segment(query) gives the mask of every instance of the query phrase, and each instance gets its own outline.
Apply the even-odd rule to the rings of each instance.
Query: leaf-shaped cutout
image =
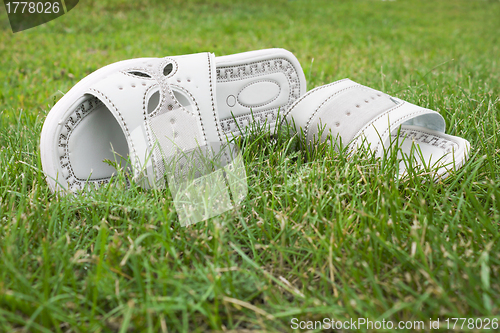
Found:
[[[167,76],[171,73],[173,69],[173,65],[172,63],[168,63],[164,68],[163,73],[166,77]]]
[[[173,93],[176,99],[182,106],[187,107],[191,105],[192,104],[188,97],[183,93],[175,89],[171,89],[173,90]]]
[[[151,78],[151,76],[149,74],[137,71],[131,71],[127,73],[129,73],[129,74],[140,77],[145,78]]]
[[[155,91],[150,97],[148,101],[147,108],[147,109],[148,115],[156,109],[160,102],[160,96],[159,91]]]

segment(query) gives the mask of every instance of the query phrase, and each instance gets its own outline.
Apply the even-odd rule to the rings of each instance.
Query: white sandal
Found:
[[[446,177],[450,170],[460,168],[467,160],[470,149],[470,145],[468,141],[462,138],[445,134],[445,119],[435,111],[423,108],[354,82],[349,79],[345,79],[313,89],[297,100],[285,115],[288,120],[293,120],[296,126],[301,128],[307,141],[334,139],[343,147],[347,146],[351,153],[362,146],[367,147],[373,151],[376,157],[382,157],[388,150],[393,142],[398,142],[398,156],[401,161],[399,167],[399,175],[403,176],[407,171],[409,159],[413,160],[411,167],[416,168],[432,169],[438,177]]]
[[[147,58],[127,60],[106,66],[89,75],[72,88],[52,109],[47,117],[43,127],[40,144],[42,165],[50,187],[53,191],[72,192],[78,191],[89,185],[98,186],[109,181],[117,170],[103,160],[117,161],[125,168],[128,159],[135,179],[145,188],[165,186],[166,159],[181,152],[193,151],[200,147],[220,146],[229,137],[241,134],[251,122],[267,123],[272,130],[279,114],[283,114],[306,90],[306,82],[301,66],[293,54],[283,49],[268,49],[218,57],[208,53],[160,58]]]

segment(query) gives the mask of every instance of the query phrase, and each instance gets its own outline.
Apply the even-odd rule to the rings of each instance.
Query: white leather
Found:
[[[397,151],[399,161],[400,159],[399,170],[400,176],[404,176],[407,172],[408,164],[412,164],[418,166],[426,172],[428,170],[433,170],[437,176],[445,177],[451,170],[460,168],[467,160],[470,149],[470,145],[468,141],[458,137],[445,134],[441,132],[423,127],[403,124],[397,131],[392,131],[391,140],[394,142],[398,141],[399,148]]]
[[[400,126],[404,124],[409,124],[415,122],[429,124],[425,128],[436,130],[444,134],[445,128],[445,122],[443,117],[438,113],[432,110],[426,109],[404,101],[398,100],[399,104],[373,119],[358,132],[350,146],[351,149],[359,148],[362,145],[370,145],[370,149],[375,152],[377,157],[381,157],[384,152],[382,148],[387,148],[390,143],[389,138],[392,132],[397,131]]]
[[[216,142],[221,141],[221,135],[219,125],[219,116],[217,111],[216,96],[215,57],[212,53],[201,53],[197,55],[189,55],[172,57],[177,63],[178,69],[171,78],[166,79],[166,82],[174,87],[178,87],[182,88],[192,96],[196,105],[195,111],[200,115],[201,119],[204,142]]]
[[[378,149],[379,141],[383,144],[390,135],[392,129],[396,129],[405,122],[409,122],[427,125],[428,128],[434,129],[444,132],[445,127],[444,120],[438,113],[403,101],[376,90],[361,85],[348,79],[344,79],[312,90],[295,102],[286,115],[289,120],[293,120],[297,126],[302,128],[307,139],[311,141],[315,139],[319,133],[319,127],[326,126],[322,134],[322,140],[326,139],[328,135],[339,136],[342,140],[343,145],[353,142],[359,143],[363,142],[369,142],[374,150]]]
[[[464,139],[444,134],[445,130],[445,119],[435,111],[423,108],[356,83],[348,79],[344,79],[312,90],[294,103],[287,113],[287,119],[294,122],[297,130],[302,129],[306,140],[311,142],[317,139],[325,140],[330,136],[343,147],[347,146],[351,153],[364,146],[372,150],[376,157],[382,157],[394,140],[398,139],[400,146],[399,154],[416,159],[417,164],[434,166],[438,167],[437,174],[444,175],[450,168],[450,164],[455,164],[451,168],[461,166],[467,158],[471,145]],[[423,156],[415,157],[413,150],[415,145],[419,145],[419,153]],[[401,174],[405,171],[406,166],[403,162],[400,166]]]
[[[297,126],[304,127],[308,126],[308,125],[319,109],[323,106],[326,101],[337,93],[344,90],[344,89],[360,85],[348,79],[343,79],[311,90],[303,95],[284,113],[284,117],[288,118],[288,120],[294,120]]]
[[[256,112],[266,109],[271,109],[287,103],[290,92],[290,88],[287,84],[285,73],[270,73],[259,80],[252,77],[234,81],[219,82],[217,86],[219,93],[217,96],[218,105],[224,106],[220,115],[222,119],[229,118],[233,115],[237,117],[248,114],[248,110],[251,108]],[[235,83],[240,87],[235,89]],[[236,90],[237,94],[233,95]]]
[[[102,161],[106,159],[112,162],[116,162],[123,167],[126,167],[126,159],[128,152],[128,148],[127,141],[118,123],[113,116],[103,104],[99,104],[94,111],[82,119],[81,126],[76,126],[70,136],[68,142],[69,158],[75,177],[79,179],[87,179],[96,180],[108,178],[110,174],[114,174],[115,170],[113,166],[107,165]],[[112,142],[112,148],[108,145]],[[89,170],[93,171],[89,176]],[[88,155],[88,151],[93,152]]]
[[[218,125],[217,111],[214,103],[215,87],[213,80],[213,68],[214,56],[208,52],[186,56],[170,57],[159,59],[138,60],[133,66],[111,74],[89,87],[86,93],[99,98],[114,116],[120,125],[128,143],[130,158],[133,164],[134,175],[138,181],[144,175],[148,180],[143,186],[165,186],[163,178],[165,172],[164,159],[175,153],[177,149],[191,149],[199,145],[205,145],[207,141],[221,141]],[[172,87],[184,90],[195,107],[194,114],[190,112],[175,98]],[[150,112],[147,107],[149,92],[154,89],[159,91],[160,101],[156,109]],[[170,64],[173,68],[169,75],[164,75],[164,68]],[[150,77],[138,76],[130,73],[142,73]]]
[[[134,77],[121,72],[117,72],[112,74],[88,88],[86,93],[94,96],[100,100],[107,108],[115,118],[120,126],[127,140],[130,158],[133,164],[134,170],[140,170],[141,166],[145,166],[148,153],[148,145],[145,126],[144,96],[149,89],[157,83],[154,80]]]
[[[244,131],[246,127],[255,122],[266,126],[272,130],[278,121],[297,99],[305,93],[306,89],[305,78],[301,66],[293,54],[283,49],[270,49],[266,50],[252,51],[229,56],[216,57],[217,69],[217,102],[220,118],[222,131],[229,136],[242,134],[240,129]]]
[[[222,142],[243,130],[254,121],[262,123],[268,122],[269,127],[273,128],[279,112],[283,113],[305,90],[306,86],[303,72],[296,58],[288,51],[281,49],[268,49],[215,58],[211,53],[161,58],[147,58],[127,60],[107,66],[93,73],[78,83],[53,107],[43,126],[40,146],[43,167],[52,190],[61,189],[79,190],[87,183],[98,185],[108,182],[115,170],[102,160],[123,162],[119,156],[132,161],[130,168],[136,180],[140,180],[143,187],[164,186],[164,175],[169,172],[168,165],[170,157],[181,152]],[[165,76],[167,64],[171,64],[171,71]]]

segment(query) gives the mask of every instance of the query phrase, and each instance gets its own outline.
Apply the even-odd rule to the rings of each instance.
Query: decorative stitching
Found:
[[[157,70],[162,71],[162,68],[167,64],[171,62],[175,63],[175,67],[169,75],[165,77],[162,73],[156,75],[159,80],[160,90],[169,94],[172,103],[185,112],[191,115],[191,113],[180,104],[177,100],[170,86],[174,86],[180,88],[184,91],[186,90],[174,84],[168,83],[168,79],[176,73],[178,68],[177,62],[170,58],[164,58]],[[160,111],[163,107],[152,113],[151,118],[153,118],[164,113]],[[170,109],[165,112],[175,111],[174,109]],[[188,91],[189,95],[194,98]],[[165,97],[165,103],[166,101],[166,95]],[[196,102],[195,100],[196,105],[198,105]]]
[[[268,80],[262,80],[256,81],[249,83],[243,87],[237,95],[238,98],[239,96],[245,89],[254,84],[257,84],[263,82],[267,82],[276,84],[278,86],[279,90],[278,94],[272,99],[268,102],[262,104],[256,105],[247,105],[243,103],[241,103],[238,99],[239,104],[249,108],[256,107],[261,107],[271,103],[278,98],[280,94],[282,89],[281,87],[276,81],[267,79]]]
[[[126,71],[118,71],[121,73],[132,78],[134,78],[140,80],[142,79],[147,80],[153,80],[153,78],[151,77],[145,77],[134,75],[128,72],[131,71],[141,72],[142,71],[147,72],[143,69],[136,68]]]
[[[243,124],[246,119],[250,124],[252,114],[257,123],[264,123],[266,120],[271,121],[275,121],[277,118],[274,107],[266,110],[262,110],[258,112],[254,112],[250,115],[244,114],[246,115],[234,116],[233,118],[229,118],[221,122],[221,126],[225,132],[231,132],[231,125],[238,121],[241,127],[245,127],[249,124]],[[269,115],[271,115],[271,119],[267,119]],[[237,130],[237,126],[235,129]]]
[[[111,100],[101,92],[96,89],[92,88],[88,89],[100,95],[108,101],[108,102],[114,109],[118,115],[119,115],[125,129],[125,133],[128,137],[129,140],[126,141],[130,142],[130,144],[136,160],[136,168],[139,169],[139,158],[137,155],[133,141],[131,140],[131,136],[127,125],[121,113],[117,108],[111,101]]]
[[[175,75],[176,74],[179,67],[177,62],[173,58],[167,57],[168,58],[163,58],[164,61],[161,63],[165,63],[165,65],[161,66],[160,71],[162,76],[166,78],[169,78]],[[163,75],[163,70],[164,68],[167,64],[167,62],[171,62],[172,63],[174,67],[170,73],[166,76]],[[167,61],[164,60],[169,60]]]
[[[65,136],[62,132],[59,134],[58,147],[63,148],[64,153],[58,157],[61,169],[66,169],[68,176],[64,178],[67,181],[70,188],[74,188],[75,186],[82,187],[84,182],[103,184],[109,182],[109,178],[85,179],[81,179],[75,176],[73,169],[70,162],[69,153],[69,142],[74,129],[83,119],[97,109],[100,105],[104,104],[96,97],[94,95],[91,99],[83,101],[75,110],[74,115],[76,113],[77,121],[72,120],[71,116],[68,118],[63,128],[69,132]],[[87,102],[88,108],[84,107]],[[93,98],[95,105],[91,102]],[[68,124],[71,123],[71,126]]]
[[[155,80],[157,83],[160,96],[159,104],[151,114],[148,114],[145,105],[145,99],[148,93],[151,89],[156,88],[156,85],[152,85],[145,91],[143,99],[143,113],[144,125],[146,133],[146,137],[148,145],[148,150],[151,150],[153,146],[152,131],[150,127],[151,118],[155,116],[155,113],[159,113],[160,110],[164,107],[166,100],[161,88],[161,82],[159,79],[165,78],[165,76],[158,76],[152,68],[154,67],[155,60],[161,60],[159,59],[152,59],[154,60],[145,61],[146,67],[136,67],[128,70],[131,71],[143,71],[151,76],[151,80]],[[156,165],[155,155],[155,153],[147,154],[150,156],[152,165]],[[136,170],[140,170],[139,158],[136,154],[137,161],[136,162]],[[177,63],[172,60],[173,66],[176,68],[171,71],[174,72],[177,70]],[[161,62],[165,62],[164,58]]]
[[[385,116],[389,113],[398,108],[402,107],[406,102],[402,100],[402,103],[391,108],[387,110],[383,113],[373,119],[358,131],[351,142],[352,144],[359,139],[359,138],[369,126],[372,126],[374,122],[375,122],[379,119]],[[375,153],[377,153],[379,148],[380,142],[376,145]],[[385,134],[379,136],[381,138],[384,136],[388,129],[383,133]],[[354,148],[355,147],[347,149],[350,151],[354,149]],[[390,128],[392,124],[390,124],[389,127]]]
[[[152,127],[152,123],[156,117],[170,111],[175,111],[175,108],[165,110],[165,106],[168,98],[169,105],[176,105],[178,109],[183,107],[176,100],[170,88],[167,80],[177,72],[178,66],[177,62],[171,58],[167,57],[162,59],[161,59],[155,70],[152,70],[153,77],[157,80],[161,94],[161,106],[151,114],[149,116],[149,120],[146,126]],[[162,156],[157,141],[155,141],[155,144],[150,146],[153,151],[151,155],[152,162],[155,167],[155,171],[156,181],[160,181],[163,177],[165,173]],[[172,63],[173,67],[172,71],[167,76],[163,75],[163,69],[168,63]],[[152,133],[156,137],[155,131],[151,129]]]
[[[454,138],[449,139],[443,137],[438,134],[434,134],[430,133],[424,131],[411,128],[408,128],[399,130],[399,137],[411,138],[413,140],[426,143],[441,149],[448,153],[449,153],[449,146],[459,146],[459,142],[453,139]],[[421,140],[424,135],[428,137],[429,136],[434,137],[428,142]],[[420,132],[421,136],[417,138],[415,134]],[[398,133],[393,133],[395,134],[391,134],[392,137],[396,137]],[[435,143],[431,143],[433,139],[437,139]],[[440,141],[441,139],[441,143],[439,143]]]
[[[328,88],[335,85],[346,81],[350,79],[346,78],[338,81],[336,81],[327,85],[321,86],[313,89],[308,92],[298,99],[294,104],[283,116],[285,118],[292,110],[294,108],[302,101],[313,93],[315,93],[315,92],[323,89]],[[358,84],[356,83],[353,81],[354,84]]]
[[[146,105],[146,98],[149,92],[157,86],[153,85],[152,85],[145,91],[143,99],[143,118],[145,125],[146,135],[149,147],[152,147],[153,143],[151,136],[150,130],[149,126],[146,125],[148,121],[150,116],[147,111]],[[160,102],[153,112],[155,111],[162,106],[161,101],[162,100],[161,96],[161,92],[159,89],[158,93],[160,94]],[[152,161],[153,165],[155,162],[153,154],[151,154]]]
[[[150,90],[155,89],[153,88],[158,88],[158,92],[160,95],[160,99],[158,104],[152,112],[148,113],[148,119],[154,117],[163,107],[165,100],[162,93],[161,88],[160,90],[159,86],[153,85],[151,87],[147,89],[144,95],[143,100],[143,107],[145,110],[146,106],[146,97]]]
[[[380,136],[380,138],[384,138],[389,130],[392,128],[394,129],[394,125],[398,123],[402,124],[406,119],[412,119],[416,115],[420,115],[428,114],[427,110],[436,113],[438,112],[431,110],[414,105],[419,108],[418,110],[410,113],[400,118],[398,118],[390,124]],[[355,138],[358,138],[369,126],[373,126],[374,123],[381,118],[388,115],[391,112],[401,107],[406,104],[412,104],[401,100],[401,104],[398,105],[388,110],[382,114],[375,118],[361,130],[356,134]],[[374,151],[376,155],[379,150],[381,145],[383,145],[383,141],[379,141],[376,146]]]
[[[192,94],[186,89],[178,85],[174,84],[170,84],[170,86],[175,87],[175,88],[183,91],[184,93],[188,94],[195,104],[198,115],[201,117],[200,110],[199,106],[196,100]],[[196,116],[196,114],[190,113],[188,109],[187,109],[177,101],[174,94],[173,98],[174,100],[182,109],[184,111],[190,115]]]
[[[273,119],[277,119],[278,111],[288,110],[291,105],[300,97],[300,81],[298,77],[298,71],[293,64],[284,58],[274,58],[272,59],[257,61],[240,65],[216,68],[217,78],[217,82],[227,82],[268,75],[272,73],[280,72],[284,74],[288,81],[290,88],[287,104],[266,110],[261,110],[253,113],[254,119],[257,115],[260,119],[259,122],[265,118],[262,114],[268,115],[269,110],[273,112]],[[224,132],[231,131],[232,124],[235,123],[233,117],[229,117],[220,121],[221,126]],[[237,117],[245,118],[250,124],[252,114],[246,114]],[[234,131],[239,130],[236,127]]]
[[[199,104],[191,93],[182,87],[168,82],[177,72],[179,68],[178,64],[173,58],[163,58],[153,74],[153,76],[157,79],[161,91],[163,92],[164,104],[161,109],[156,110],[150,115],[149,126],[153,126],[151,124],[155,117],[168,112],[184,112],[191,116],[197,116],[200,124],[202,137],[205,142],[207,142],[203,121],[201,117]],[[197,115],[190,112],[183,106],[178,101],[173,93],[172,86],[177,88],[187,93],[194,102],[197,110]],[[156,180],[160,181],[165,174],[165,169],[163,164],[162,151],[157,143],[153,147],[154,154],[152,155],[157,156],[156,162],[154,162],[156,174]],[[163,68],[169,63],[173,63],[174,67],[175,67],[168,76],[163,76]],[[165,104],[173,105],[171,109],[166,110]]]
[[[213,91],[212,73],[211,68],[212,65],[210,59],[210,55],[211,54],[207,53],[208,67],[208,73],[210,88],[210,94],[212,106],[213,115],[219,141],[222,142],[219,126],[216,113],[214,100]]]
[[[307,122],[306,123],[304,130],[304,135],[307,139],[309,128],[309,126],[312,120],[319,110],[328,102],[333,98],[338,96],[340,93],[345,91],[351,89],[359,87],[364,87],[364,86],[357,84],[356,85],[350,86],[342,89],[332,94],[317,107],[310,116]]]

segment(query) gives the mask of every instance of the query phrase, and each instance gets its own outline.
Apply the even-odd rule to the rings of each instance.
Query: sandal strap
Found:
[[[421,126],[441,132],[445,131],[445,122],[442,116],[437,112],[417,106],[371,88],[359,84],[349,79],[345,79],[313,89],[296,102],[290,109],[287,116],[288,119],[293,119],[297,125],[303,127],[304,135],[308,141],[315,141],[321,132],[321,139],[325,140],[330,136],[341,141],[341,146],[349,145],[350,150],[363,145],[368,146],[378,154],[382,151],[381,147],[385,146],[390,136],[391,131],[404,124]]]
[[[146,175],[150,185],[165,187],[164,177],[167,167],[165,163],[166,159],[180,151],[189,150],[215,142],[222,142],[215,99],[215,70],[214,55],[210,53],[201,53],[191,55],[160,58],[138,59],[137,63],[112,74],[88,88],[86,92],[102,101],[115,117],[124,133],[129,147],[129,154],[134,167],[134,177],[138,180]],[[159,93],[158,105],[154,108],[147,106],[154,93]],[[183,100],[179,101],[181,95]]]
[[[402,125],[412,125],[426,128],[443,133],[445,132],[445,120],[438,112],[428,109],[391,97],[398,104],[392,108],[384,112],[373,119],[367,124],[355,135],[355,139],[349,144],[349,150],[351,151],[364,146],[371,149],[378,158],[384,155],[384,148],[390,147],[390,139],[391,133],[398,129]]]

